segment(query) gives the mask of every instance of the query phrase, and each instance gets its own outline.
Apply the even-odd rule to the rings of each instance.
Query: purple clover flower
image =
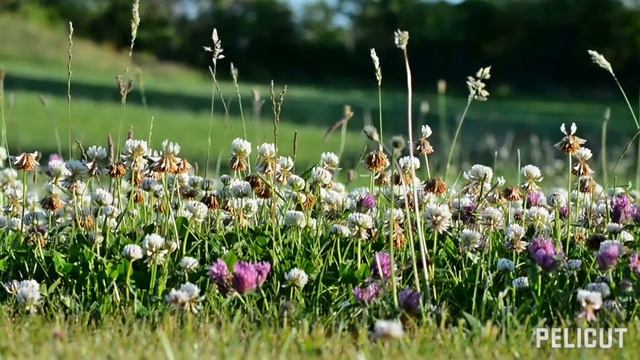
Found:
[[[214,284],[216,284],[221,292],[226,293],[230,287],[232,280],[232,276],[229,271],[226,263],[221,259],[219,259],[211,265],[208,274]]]
[[[379,252],[375,254],[374,262],[371,265],[371,269],[373,276],[383,280],[388,280],[391,276],[392,271],[391,264],[391,258],[389,254],[385,252]]]
[[[233,287],[237,292],[241,294],[245,294],[253,291],[257,289],[258,285],[258,273],[255,268],[254,264],[245,261],[241,261],[236,263],[234,267],[233,280]]]
[[[624,248],[622,244],[617,241],[612,240],[601,243],[599,251],[596,259],[602,271],[613,270],[616,266],[619,258],[624,252]]]
[[[383,292],[382,288],[378,282],[371,282],[363,287],[356,287],[353,291],[356,301],[362,303],[369,304],[378,299],[382,296]]]
[[[640,207],[637,205],[635,204],[631,206],[630,216],[635,223],[640,223]]]
[[[545,196],[543,192],[538,190],[533,190],[527,193],[527,203],[528,207],[537,206],[544,206]]]
[[[367,194],[361,197],[357,204],[358,210],[361,212],[367,212],[367,211],[375,209],[377,205],[377,200],[375,196],[369,193],[367,193]]]
[[[259,262],[253,265],[257,273],[257,286],[260,287],[266,280],[271,269],[271,266],[269,262]]]
[[[640,258],[639,253],[635,252],[631,255],[630,260],[630,262],[629,267],[630,265],[630,270],[635,274],[640,276]]]
[[[422,299],[422,295],[420,292],[407,288],[399,293],[399,299],[400,307],[406,311],[410,312],[415,314],[420,312],[420,306]]]
[[[616,223],[623,224],[632,217],[634,210],[632,206],[630,198],[625,194],[620,194],[615,196],[611,200],[611,215],[612,221]]]
[[[533,240],[529,246],[529,251],[534,261],[545,271],[551,271],[555,269],[559,263],[558,258],[555,247],[552,241],[542,237],[540,237]]]

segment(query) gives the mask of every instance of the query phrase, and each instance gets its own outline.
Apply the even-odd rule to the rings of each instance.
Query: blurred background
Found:
[[[204,45],[210,46],[212,29],[217,27],[226,57],[219,64],[218,74],[230,116],[226,117],[219,98],[215,108],[213,149],[216,158],[226,159],[230,139],[242,134],[239,106],[229,71],[231,61],[239,69],[242,100],[248,136],[255,143],[271,140],[271,104],[267,84],[274,79],[278,90],[287,83],[289,92],[283,108],[281,153],[293,152],[293,133],[297,132],[300,145],[298,160],[304,165],[315,162],[321,151],[339,149],[339,134],[323,140],[324,131],[342,117],[343,105],[350,104],[356,114],[349,124],[345,152],[346,168],[355,167],[367,143],[360,131],[367,122],[377,123],[377,89],[368,49],[375,47],[381,59],[383,76],[383,110],[386,138],[406,132],[406,97],[402,55],[393,42],[393,31],[398,28],[410,31],[409,54],[414,75],[416,127],[425,122],[433,127],[436,156],[446,157],[451,136],[466,102],[466,78],[482,66],[492,65],[492,77],[488,82],[489,102],[473,104],[463,130],[464,151],[459,154],[461,163],[481,162],[515,170],[519,148],[522,162],[529,161],[545,166],[548,173],[563,168],[552,145],[560,138],[559,124],[575,121],[599,162],[604,109],[611,108],[611,120],[608,125],[609,161],[615,163],[636,127],[610,75],[590,62],[586,49],[598,50],[608,59],[629,94],[636,112],[640,110],[639,85],[640,65],[640,0],[472,0],[440,1],[418,0],[140,0],[141,21],[129,72],[127,54],[131,37],[131,0],[0,0],[0,66],[5,69],[5,102],[10,147],[16,151],[36,148],[53,153],[66,146],[67,103],[68,20],[75,28],[72,65],[72,134],[84,143],[105,142],[106,134],[116,132],[120,119],[146,139],[152,121],[154,145],[168,137],[181,143],[186,154],[203,163],[211,99],[210,54],[202,50]],[[134,88],[125,111],[121,106],[115,75],[133,78]],[[634,150],[627,162],[623,160],[616,170],[622,179],[633,161]],[[437,93],[437,82],[446,85],[446,92]]]

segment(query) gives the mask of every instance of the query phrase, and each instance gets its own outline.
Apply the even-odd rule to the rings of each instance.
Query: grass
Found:
[[[474,331],[454,331],[441,329],[435,325],[424,326],[410,338],[397,342],[387,343],[370,340],[368,331],[364,328],[354,334],[345,332],[337,333],[308,323],[295,326],[258,328],[237,318],[223,321],[200,321],[192,326],[182,326],[190,319],[171,317],[166,317],[157,324],[141,323],[137,321],[111,322],[97,326],[78,323],[71,321],[54,321],[43,319],[31,319],[12,321],[5,319],[0,322],[0,329],[4,335],[0,340],[0,356],[8,358],[43,359],[54,358],[129,358],[135,353],[137,358],[154,359],[216,358],[233,359],[258,358],[376,359],[381,358],[418,358],[441,359],[475,358],[562,359],[633,359],[640,349],[640,338],[637,325],[632,326],[625,339],[625,348],[599,349],[551,349],[549,345],[543,345],[540,351],[536,349],[530,332],[522,330],[513,330],[508,340],[501,336],[497,326],[488,324]]]
[[[176,163],[175,154],[165,149],[162,164],[140,156],[142,147],[127,153],[131,163],[125,179],[146,178],[149,182],[134,182],[140,196],[129,197],[120,178],[99,176],[79,171],[55,186],[61,192],[40,194],[41,207],[59,205],[59,211],[42,210],[28,198],[16,196],[18,189],[38,189],[52,173],[23,168],[22,178],[2,171],[2,203],[6,206],[0,238],[2,281],[35,279],[28,302],[20,291],[2,293],[0,355],[11,357],[126,357],[132,354],[150,358],[216,357],[419,358],[497,357],[538,358],[629,357],[639,347],[637,290],[624,285],[628,279],[637,282],[640,272],[630,255],[638,246],[627,242],[628,253],[616,254],[625,236],[639,237],[632,206],[615,205],[612,195],[590,193],[569,201],[569,208],[526,208],[536,195],[526,190],[524,203],[508,200],[497,177],[515,169],[514,148],[538,151],[540,166],[559,157],[549,144],[522,141],[534,133],[553,139],[560,137],[557,124],[581,118],[579,135],[596,140],[605,103],[499,98],[474,106],[465,124],[461,157],[455,158],[456,173],[478,158],[489,164],[496,146],[482,147],[480,134],[517,135],[489,177],[486,168],[474,167],[468,180],[457,179],[457,190],[426,196],[409,211],[410,188],[371,183],[368,189],[341,188],[332,173],[337,165],[325,161],[313,172],[306,169],[317,163],[321,152],[340,148],[339,135],[323,141],[324,130],[340,117],[343,104],[350,103],[359,115],[352,123],[340,165],[345,171],[358,167],[367,143],[357,131],[364,123],[364,114],[377,108],[377,90],[317,88],[292,84],[284,108],[277,155],[293,155],[293,134],[299,133],[295,172],[305,178],[299,190],[256,164],[269,164],[276,156],[255,154],[258,143],[273,141],[269,108],[265,105],[261,119],[248,119],[252,153],[252,172],[234,168],[228,183],[212,186],[191,175],[157,165]],[[71,135],[85,146],[106,143],[106,134],[115,134],[121,119],[141,139],[146,139],[153,118],[152,148],[158,149],[165,137],[182,145],[180,155],[203,169],[207,140],[210,82],[204,74],[142,56],[135,60],[144,70],[145,107],[141,91],[135,92],[123,112],[113,78],[127,66],[124,55],[80,39],[75,41]],[[0,15],[0,25],[24,40],[8,47],[0,34],[0,55],[7,71],[9,144],[13,152],[28,151],[60,152],[55,133],[66,134],[65,60],[63,30],[47,31]],[[625,348],[590,352],[534,348],[531,335],[535,326],[582,326],[577,312],[596,311],[579,300],[582,288],[599,307],[592,326],[630,326]],[[213,155],[227,164],[230,141],[242,133],[231,82],[221,84],[232,110],[228,123],[219,111],[214,118]],[[384,91],[385,140],[395,133],[405,133],[406,97],[401,91]],[[400,319],[408,335],[389,343],[371,340],[371,326],[376,319]],[[416,253],[403,234],[413,230],[426,238],[419,254],[429,258],[430,282],[421,280],[415,261]],[[506,223],[523,225],[523,238],[513,238],[511,245],[523,239],[541,247],[535,251],[518,253],[505,244]],[[622,104],[614,102],[610,136],[616,138],[632,126],[617,124],[616,114],[624,114]],[[386,250],[395,256],[394,278],[373,260]],[[285,277],[296,266],[309,275],[309,285],[297,287]],[[417,304],[395,300],[398,291],[422,286]],[[453,126],[466,100],[452,95],[447,101]],[[216,258],[233,276],[204,273]],[[140,243],[145,249],[139,257],[122,255],[123,246]],[[191,274],[180,265],[187,254],[201,264]],[[585,261],[581,268],[570,270],[559,253]],[[402,211],[404,220],[387,225],[386,209]],[[626,229],[618,235],[606,225],[615,215]],[[266,264],[270,266],[249,291],[242,286],[243,277],[258,279]],[[265,85],[242,83],[243,94],[254,88],[266,95]],[[397,175],[412,184],[416,174],[404,168]],[[438,114],[419,114],[417,123],[434,122]],[[456,210],[454,203],[463,193],[471,205]],[[334,225],[343,225],[351,236],[333,234]],[[599,233],[619,240],[600,246]],[[621,203],[639,201],[630,194],[614,198]],[[84,187],[85,183],[93,201],[73,192]],[[545,189],[553,183],[553,173],[545,169]],[[522,288],[512,281],[526,277],[531,284]],[[413,228],[418,216],[425,218],[425,228]],[[434,98],[424,88],[414,99]],[[150,246],[147,238],[163,238],[161,245]],[[507,175],[507,185],[523,186]],[[179,287],[186,280],[191,287],[192,293]],[[498,259],[512,268],[497,269]],[[108,167],[105,159],[90,165]],[[242,265],[250,267],[249,275],[242,275]],[[105,188],[114,201],[104,201]],[[442,174],[434,160],[433,174]],[[578,239],[577,230],[591,240]]]

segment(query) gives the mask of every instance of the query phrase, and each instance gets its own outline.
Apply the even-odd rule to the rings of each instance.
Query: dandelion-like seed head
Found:
[[[590,55],[592,61],[597,65],[611,74],[614,75],[614,73],[611,65],[605,57],[601,54],[596,51],[592,50],[588,50],[588,54]]]

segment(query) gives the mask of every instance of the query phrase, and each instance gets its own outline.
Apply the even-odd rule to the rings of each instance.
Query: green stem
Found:
[[[444,177],[445,181],[446,181],[450,167],[451,162],[455,148],[457,140],[460,134],[466,115],[471,104],[473,99],[470,95],[469,95],[466,106],[464,110],[455,132],[454,137],[452,141],[445,169],[445,173]]]

